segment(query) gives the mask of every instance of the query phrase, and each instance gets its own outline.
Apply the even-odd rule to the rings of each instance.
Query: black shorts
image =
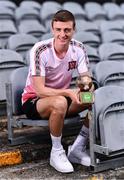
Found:
[[[36,119],[34,120],[38,119],[42,119],[39,114],[36,108],[36,104],[39,99],[38,97],[34,97],[36,98],[31,98],[26,101],[22,106],[22,109],[24,113],[27,117],[27,118],[32,119]]]
[[[24,113],[27,117],[27,118],[36,120],[37,119],[42,119],[42,118],[38,112],[36,106],[37,101],[41,98],[36,97],[35,98],[31,98],[26,101],[22,106],[22,109]],[[67,101],[68,105],[68,108],[69,108],[70,105],[72,101],[69,97],[65,97]],[[67,112],[68,110],[67,108]]]

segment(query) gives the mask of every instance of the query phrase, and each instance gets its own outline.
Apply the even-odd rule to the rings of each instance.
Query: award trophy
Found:
[[[93,93],[88,90],[90,90],[92,86],[92,82],[90,78],[88,77],[90,76],[83,76],[81,77],[82,76],[78,77],[77,81],[77,85],[80,89],[80,100],[82,103],[86,103],[91,104],[93,103]]]

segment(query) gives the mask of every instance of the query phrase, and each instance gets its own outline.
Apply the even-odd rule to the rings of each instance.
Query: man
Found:
[[[87,117],[79,135],[72,146],[69,146],[68,159],[61,143],[62,132],[65,116],[74,115],[78,113],[87,108],[87,106],[83,104],[79,101],[79,88],[73,90],[69,88],[72,77],[72,74],[77,67],[80,76],[88,75],[91,82],[90,75],[87,68],[88,60],[83,44],[71,38],[75,31],[75,21],[74,17],[72,13],[66,10],[59,10],[54,16],[52,20],[52,28],[53,38],[43,41],[36,43],[33,47],[30,52],[30,63],[29,72],[25,88],[22,97],[23,110],[27,117],[34,119],[45,118],[49,118],[49,126],[52,143],[52,147],[50,157],[50,165],[54,167],[58,171],[66,173],[74,171],[72,164],[69,162],[75,163],[79,163],[83,165],[90,166],[90,158],[87,153],[85,148],[89,133],[88,126],[88,119]]]

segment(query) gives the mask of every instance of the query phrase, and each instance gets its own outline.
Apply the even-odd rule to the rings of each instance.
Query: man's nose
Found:
[[[65,32],[63,31],[61,31],[61,35],[62,37],[65,36]]]

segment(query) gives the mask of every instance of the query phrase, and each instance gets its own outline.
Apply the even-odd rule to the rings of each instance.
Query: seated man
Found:
[[[74,70],[77,69],[80,76],[89,76],[90,81],[92,81],[90,75],[88,71],[88,63],[89,63],[84,46],[82,43],[72,39],[72,37],[75,31],[75,21],[74,17],[72,13],[66,10],[59,10],[54,16],[51,23],[52,28],[53,38],[43,41],[36,43],[33,47],[30,52],[30,64],[29,71],[25,87],[22,96],[22,100],[23,110],[27,117],[33,119],[40,119],[45,118],[49,119],[49,127],[52,143],[52,147],[50,157],[50,165],[60,172],[66,173],[74,171],[73,167],[71,163],[79,163],[83,165],[90,166],[90,158],[87,153],[85,148],[89,133],[88,126],[88,119],[87,117],[79,135],[73,145],[69,147],[68,158],[61,143],[62,132],[65,116],[72,116],[88,108],[88,106],[81,103],[79,99],[79,93],[80,89],[78,88],[74,90],[69,88]]]

